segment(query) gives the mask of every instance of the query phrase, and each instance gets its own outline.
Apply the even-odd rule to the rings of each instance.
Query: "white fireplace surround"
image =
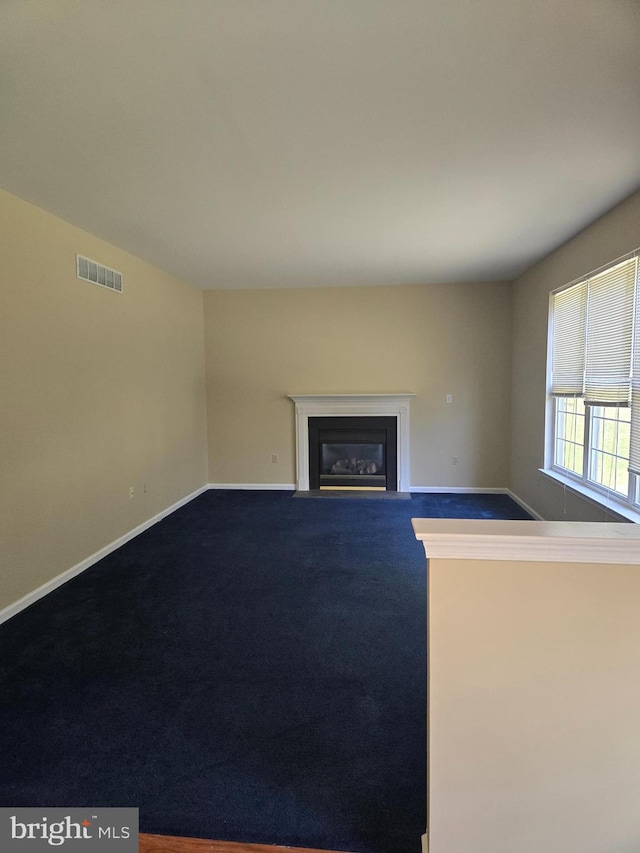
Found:
[[[296,423],[296,487],[298,491],[309,491],[309,417],[366,416],[395,416],[397,420],[397,460],[398,492],[410,492],[409,439],[410,401],[416,394],[405,392],[390,394],[287,395],[295,403]]]

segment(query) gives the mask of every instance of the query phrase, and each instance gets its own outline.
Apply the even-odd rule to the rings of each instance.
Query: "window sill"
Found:
[[[622,519],[636,523],[640,523],[640,511],[635,510],[630,507],[622,505],[616,501],[609,498],[605,495],[554,470],[540,467],[539,472],[555,482],[560,484],[569,489],[591,503],[605,509],[612,514],[619,516]]]

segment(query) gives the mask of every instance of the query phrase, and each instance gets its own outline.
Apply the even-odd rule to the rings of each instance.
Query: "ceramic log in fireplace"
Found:
[[[397,418],[381,416],[365,417],[338,417],[310,417],[308,422],[309,440],[309,485],[311,490],[336,488],[345,489],[382,489],[388,491],[396,491],[398,487],[397,474]]]

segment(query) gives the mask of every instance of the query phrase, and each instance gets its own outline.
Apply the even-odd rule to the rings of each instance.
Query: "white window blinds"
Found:
[[[637,258],[631,258],[587,280],[587,309],[585,375],[585,404],[590,405],[629,405],[631,392],[631,363],[633,332],[634,298]]]
[[[585,281],[554,294],[552,298],[552,361],[551,394],[555,396],[582,396],[584,391],[585,341],[587,293],[587,282]]]
[[[585,280],[552,295],[552,349],[551,394],[555,396],[581,396],[587,405],[628,405],[631,397],[631,369],[634,323],[634,298],[638,264],[637,256],[633,256]]]
[[[640,476],[640,282],[637,281],[634,320],[634,338],[632,372],[631,411],[630,437],[629,472]]]

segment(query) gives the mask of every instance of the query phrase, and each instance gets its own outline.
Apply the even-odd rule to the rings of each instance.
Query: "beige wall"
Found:
[[[544,426],[546,387],[546,359],[549,292],[637,248],[640,244],[640,193],[639,191],[586,229],[519,278],[514,285],[512,409],[511,490],[547,520],[603,521],[610,517],[604,510],[570,492],[565,493],[562,487],[537,472],[544,462]]]
[[[293,405],[286,394],[385,392],[411,391],[417,395],[411,406],[411,485],[501,487],[508,483],[511,322],[511,287],[503,282],[417,286],[227,291],[209,291],[204,294],[206,344],[210,482],[217,483],[295,483],[295,433]],[[272,465],[271,453],[279,454],[280,462]],[[453,404],[445,404],[447,393],[453,394]],[[452,456],[458,456],[458,466],[452,466]]]
[[[537,474],[543,458],[548,291],[636,247],[640,241],[640,196],[639,192],[510,285],[501,283],[198,292],[140,260],[0,190],[0,258],[2,306],[0,318],[0,609],[103,547],[209,481],[215,483],[294,484],[295,478],[293,405],[286,394],[415,391],[412,407],[411,478],[413,487],[507,487],[547,519],[603,520],[606,513]],[[123,271],[126,291],[120,296],[76,279],[74,266],[76,251]],[[137,490],[133,502],[127,497],[130,484]]]
[[[136,258],[0,190],[0,263],[2,299],[0,318],[0,609],[81,561],[206,483],[206,447],[202,294]],[[121,295],[75,279],[76,251],[123,273],[124,291]],[[134,486],[135,498],[129,500],[129,486]]]
[[[551,563],[521,563],[433,559],[429,561],[430,688],[429,791],[429,853],[567,853],[607,853],[637,850],[640,836],[640,741],[637,734],[640,698],[640,566]]]

